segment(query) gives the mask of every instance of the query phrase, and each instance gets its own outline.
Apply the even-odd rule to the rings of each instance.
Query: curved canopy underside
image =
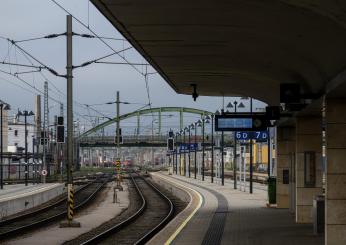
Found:
[[[274,105],[279,103],[279,83],[299,83],[303,93],[323,95],[329,82],[345,69],[346,61],[346,1],[332,0],[222,0],[215,1],[205,0],[177,0],[173,1],[155,0],[91,0],[94,4],[109,20],[154,67],[177,93],[192,94],[191,84],[197,84],[197,92],[201,95],[249,96]]]

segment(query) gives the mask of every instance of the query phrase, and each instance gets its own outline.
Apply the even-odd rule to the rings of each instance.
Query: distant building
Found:
[[[7,152],[8,142],[8,114],[7,110],[4,110],[3,108],[2,115],[0,115],[0,116],[2,119],[2,125],[3,125],[2,129],[3,133],[2,137],[3,141],[3,152]],[[1,143],[1,138],[0,141]]]
[[[9,122],[8,125],[8,151],[11,152],[24,152],[25,150],[25,126],[24,122],[15,121],[13,122]],[[27,130],[28,134],[27,139],[28,152],[32,152],[33,144],[33,139],[35,136],[35,125],[33,124],[29,124],[28,122],[27,126]]]

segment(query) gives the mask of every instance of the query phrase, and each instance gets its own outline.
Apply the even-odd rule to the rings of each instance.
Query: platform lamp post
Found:
[[[176,132],[176,151],[175,166],[176,173],[178,176],[178,140],[179,132]]]
[[[237,189],[237,168],[236,164],[237,144],[236,136],[235,132],[233,132],[234,138],[233,157],[233,171],[234,185],[234,189]],[[238,101],[234,101],[233,104],[233,106],[231,102],[230,101],[226,107],[229,108],[234,108],[234,113],[237,113],[237,108],[245,108],[244,104],[241,101],[238,105]]]
[[[211,117],[205,116],[202,121],[202,127],[203,133],[202,131],[203,137],[203,159],[202,172],[203,176],[202,174],[202,179],[204,182],[205,174],[205,124],[209,124],[210,122],[210,118]]]
[[[29,185],[28,184],[28,145],[27,138],[28,134],[27,125],[27,117],[30,116],[34,116],[34,113],[31,111],[29,112],[25,110],[22,112],[20,111],[19,110],[17,115],[20,116],[24,116],[25,130],[24,129],[25,133],[25,186]]]
[[[197,141],[197,123],[193,123],[195,124],[190,124],[194,126],[195,132],[195,139],[194,141],[195,145],[194,160],[194,179],[196,179],[196,173],[197,169],[196,171],[197,165],[197,152],[198,148]]]
[[[188,164],[188,175],[190,179],[191,176],[191,130],[195,129],[193,128],[193,124],[192,124],[188,126],[189,137],[188,139],[189,149]]]
[[[171,164],[173,173],[174,173],[174,169],[175,157],[174,150],[175,152],[175,143],[176,143],[174,138],[173,145],[173,151],[172,151],[170,156],[172,157],[172,161]],[[174,137],[174,133],[172,131],[172,133]]]
[[[182,147],[180,146],[179,157],[179,172],[181,176],[182,174],[182,160],[181,162],[182,156]],[[181,146],[182,145],[184,133],[183,129],[181,129],[180,132],[180,144]]]
[[[186,176],[186,129],[188,128],[184,128],[183,131],[183,144],[184,154],[183,152],[184,159],[183,163],[184,171],[184,176]]]
[[[221,159],[221,184],[224,185],[224,153],[223,155],[224,149],[224,131],[221,131],[221,141],[220,145]],[[222,108],[221,113],[218,109],[215,113],[215,115],[219,115],[224,114],[224,110]]]
[[[220,146],[221,156],[221,183],[223,187],[224,184],[224,131],[221,131],[221,142]],[[218,110],[216,113],[216,115],[224,114],[224,110],[222,108],[221,110],[221,114]]]
[[[200,127],[201,129],[201,131],[203,131],[202,128],[202,120],[198,120],[197,122],[197,126],[195,127]],[[203,138],[202,140],[202,153],[203,151]],[[202,163],[203,165],[203,160],[204,160],[202,155]],[[201,136],[203,133],[204,132],[201,132]],[[198,167],[198,169],[200,169],[200,167]],[[199,172],[201,170],[197,171]],[[198,165],[200,166],[200,164]]]
[[[1,169],[0,178],[1,176],[0,184],[2,190],[3,188],[3,111],[6,110],[10,110],[10,108],[9,104],[5,103],[4,102],[0,100],[0,128],[1,142],[0,146],[1,160],[1,166],[0,171]]]
[[[206,123],[209,123],[211,120],[211,183],[213,183],[214,171],[214,149],[213,128],[213,115],[211,114],[212,115],[207,115],[205,119],[206,119]]]

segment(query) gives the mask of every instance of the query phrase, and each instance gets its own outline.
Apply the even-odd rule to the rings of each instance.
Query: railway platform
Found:
[[[161,172],[152,174],[165,180],[173,182],[196,191],[200,194],[201,204],[195,213],[187,218],[182,222],[180,231],[175,233],[171,239],[171,244],[239,244],[243,245],[250,244],[278,244],[285,245],[300,244],[313,245],[324,244],[324,236],[319,236],[313,235],[313,227],[309,224],[296,224],[293,217],[287,209],[268,208],[266,205],[267,201],[267,193],[265,188],[256,188],[253,194],[233,189],[233,182],[226,181],[224,187],[217,183],[211,183],[207,177],[204,182],[197,179],[174,175],[170,175]]]
[[[46,184],[38,184],[25,186],[24,184],[4,185],[4,189],[0,190],[0,220],[8,216],[33,208],[50,200],[60,195],[64,192],[64,184],[58,183],[48,183]]]

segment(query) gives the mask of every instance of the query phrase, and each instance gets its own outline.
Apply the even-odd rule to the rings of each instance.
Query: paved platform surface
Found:
[[[265,245],[269,244],[292,245],[315,245],[324,244],[324,236],[314,236],[312,225],[300,224],[295,224],[294,219],[287,209],[266,208],[267,192],[260,186],[254,190],[254,194],[233,189],[233,183],[227,180],[224,187],[216,183],[211,184],[209,178],[205,178],[205,181],[174,175],[170,176],[164,173],[163,175],[198,191],[204,198],[202,206],[173,242],[173,244],[232,244],[240,245],[261,244]],[[227,201],[227,208],[223,206],[226,199]],[[223,203],[220,208],[220,199]]]
[[[64,193],[65,188],[64,184],[60,183],[51,183],[47,184],[40,184],[34,185],[30,184],[26,187],[24,184],[10,185],[4,185],[4,189],[0,190],[0,220],[17,213],[28,210],[35,207],[53,199],[58,196]]]
[[[32,185],[34,184],[30,184],[26,187],[25,184],[5,185],[4,184],[4,189],[0,190],[0,202],[5,201],[12,199],[17,199],[15,198],[26,196],[44,191],[55,187],[60,185],[62,184],[56,183],[49,183],[45,184],[38,184]]]
[[[29,233],[10,241],[9,241],[4,244],[29,245],[50,245],[61,244],[93,229],[116,216],[120,214],[122,210],[128,207],[129,203],[129,198],[127,185],[123,185],[124,191],[118,193],[118,197],[119,203],[113,203],[113,190],[112,183],[109,183],[106,188],[105,194],[101,196],[99,200],[77,214],[75,220],[81,223],[81,228],[59,228],[59,223],[55,223],[32,233]]]

